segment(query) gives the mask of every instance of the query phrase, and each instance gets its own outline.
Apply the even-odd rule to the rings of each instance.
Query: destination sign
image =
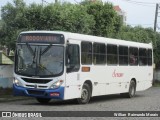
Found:
[[[41,33],[42,34],[38,33],[31,33],[27,34],[21,34],[19,37],[18,42],[21,43],[45,43],[60,44],[64,44],[64,36],[60,34],[55,34]]]

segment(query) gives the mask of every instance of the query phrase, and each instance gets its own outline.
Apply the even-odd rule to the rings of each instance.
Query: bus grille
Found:
[[[25,82],[32,83],[46,84],[47,83],[53,80],[51,79],[38,79],[26,78],[22,78]]]
[[[41,89],[46,88],[48,87],[46,86],[37,85],[37,88],[43,88]],[[26,84],[26,87],[33,88],[35,88],[35,85],[30,85]]]
[[[29,90],[27,90],[28,94],[35,95],[44,95],[45,92],[43,91]]]

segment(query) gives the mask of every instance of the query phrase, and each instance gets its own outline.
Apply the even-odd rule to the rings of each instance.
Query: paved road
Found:
[[[44,111],[160,111],[160,88],[158,87],[153,87],[145,91],[139,92],[137,92],[135,98],[130,99],[128,98],[124,98],[119,95],[109,95],[105,96],[97,97],[92,98],[89,104],[85,105],[78,105],[74,100],[60,101],[51,101],[49,104],[43,105],[40,104],[34,99],[25,100],[8,102],[0,103],[0,111]],[[68,120],[70,120],[69,117]],[[159,119],[157,118],[156,118],[157,120]]]

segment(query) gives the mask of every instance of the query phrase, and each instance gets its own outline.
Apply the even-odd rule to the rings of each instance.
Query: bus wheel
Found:
[[[48,103],[51,99],[47,98],[36,98],[36,99],[39,103],[44,104]]]
[[[130,98],[134,97],[136,92],[136,85],[135,81],[131,80],[130,84],[129,91],[128,93],[121,93],[121,95],[125,97]]]
[[[79,104],[85,104],[89,102],[91,95],[91,90],[88,84],[85,83],[83,86],[81,94],[81,98],[78,98],[77,100]]]

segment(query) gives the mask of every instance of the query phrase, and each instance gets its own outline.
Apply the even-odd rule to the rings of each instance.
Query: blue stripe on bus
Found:
[[[39,98],[43,98],[58,99],[62,99],[63,101],[64,97],[64,87],[60,87],[56,89],[41,89],[27,88],[19,86],[16,86],[14,83],[13,85],[13,95],[18,96],[27,96]],[[61,95],[57,96],[50,96],[50,93],[58,93]],[[39,94],[39,95],[35,93],[45,93],[43,94]],[[31,91],[35,94],[30,93],[28,92]]]

